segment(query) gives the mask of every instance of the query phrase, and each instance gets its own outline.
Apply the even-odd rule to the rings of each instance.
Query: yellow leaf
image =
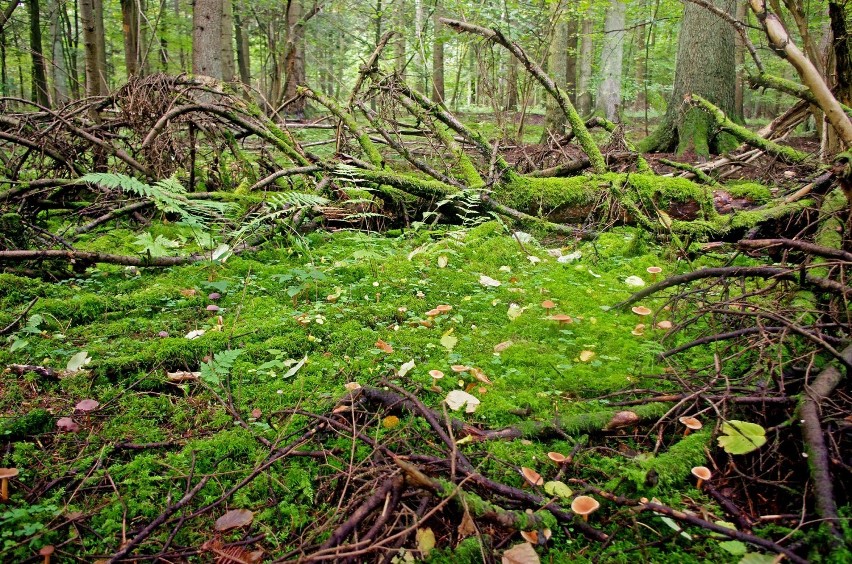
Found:
[[[433,531],[429,528],[424,528],[422,529],[417,529],[416,537],[418,549],[421,553],[423,558],[427,557],[436,544],[436,539]]]
[[[580,352],[579,357],[580,361],[585,362],[589,362],[595,356],[595,352],[588,350],[584,350]]]

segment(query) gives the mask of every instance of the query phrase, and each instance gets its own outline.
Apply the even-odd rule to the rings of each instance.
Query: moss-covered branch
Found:
[[[718,127],[734,136],[742,142],[761,149],[790,164],[799,164],[808,160],[809,156],[804,153],[768,140],[731,121],[722,110],[701,96],[694,94],[690,97],[692,104],[706,111],[714,120]]]
[[[765,73],[749,76],[749,84],[753,89],[760,88],[769,88],[783,92],[806,101],[814,105],[818,105],[818,100],[808,88],[791,80]],[[852,108],[843,104],[839,104],[847,115],[852,116]]]

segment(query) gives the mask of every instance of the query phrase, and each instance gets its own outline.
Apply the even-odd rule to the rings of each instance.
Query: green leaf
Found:
[[[772,555],[760,553],[747,553],[739,562],[739,564],[774,564],[776,557]]]
[[[544,491],[551,496],[557,496],[564,499],[568,499],[574,494],[570,487],[563,482],[559,481],[549,481],[544,484]]]
[[[171,255],[171,250],[180,247],[180,242],[168,239],[160,235],[155,238],[148,232],[136,236],[136,244],[142,247],[142,252],[148,254],[152,257],[159,257]]]
[[[745,454],[756,450],[766,443],[765,429],[758,424],[735,420],[731,420],[722,424],[722,431],[723,435],[718,438],[718,445],[730,454]]]
[[[440,344],[445,347],[448,351],[452,351],[458,342],[458,338],[452,335],[447,334],[442,336],[440,340]]]
[[[719,543],[720,548],[735,556],[744,555],[747,553],[747,546],[743,542],[735,540],[728,541],[724,541]]]
[[[15,338],[10,348],[10,352],[15,352],[19,350],[24,349],[29,343],[29,341],[25,339],[21,339]]]
[[[75,373],[81,371],[83,367],[91,361],[91,357],[89,357],[87,351],[80,351],[69,359],[66,367],[66,371],[70,373]]]
[[[665,516],[659,516],[662,521],[671,528],[676,531],[680,532],[680,535],[688,540],[692,541],[692,536],[684,531],[682,529],[677,522],[670,518]]]

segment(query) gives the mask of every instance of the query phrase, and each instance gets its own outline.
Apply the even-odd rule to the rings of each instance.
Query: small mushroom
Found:
[[[158,332],[158,336],[161,338],[165,338],[169,337],[169,333],[167,331],[163,330],[162,330]]]
[[[565,314],[557,314],[549,317],[550,320],[555,321],[561,326],[562,325],[573,323],[573,319],[569,316]]]
[[[445,304],[443,304],[435,307],[434,309],[441,313],[447,313],[453,309],[453,306]]]
[[[635,306],[630,309],[636,314],[642,316],[646,316],[651,314],[652,310],[644,306]]]
[[[672,328],[673,326],[672,322],[668,320],[662,320],[656,324],[656,327],[661,330],[668,330]]]
[[[74,433],[79,431],[80,427],[72,418],[68,417],[63,417],[58,419],[56,425],[57,429],[64,432]]]
[[[462,373],[467,372],[471,369],[469,366],[463,365],[451,365],[451,370],[456,373]]]
[[[646,325],[642,323],[638,323],[635,327],[630,333],[636,336],[640,336],[644,334],[644,330],[646,326]]]
[[[433,391],[441,391],[437,384],[437,380],[444,378],[444,373],[439,370],[430,370],[429,375],[433,378],[433,382],[432,387]]]
[[[436,308],[426,312],[426,316],[429,317],[430,321],[441,314],[441,311],[440,311]]]
[[[521,472],[524,477],[531,485],[536,486],[541,486],[544,482],[542,476],[534,470],[530,468],[525,467],[521,467]]]
[[[571,510],[582,517],[584,521],[588,521],[588,516],[597,510],[600,506],[599,502],[595,499],[589,496],[582,495],[577,497],[572,501]]]
[[[8,483],[10,478],[13,478],[19,475],[19,470],[16,468],[0,468],[0,502],[6,502],[9,498],[9,492]]]
[[[549,459],[558,465],[564,464],[569,458],[564,455],[557,452],[548,452],[547,455]]]
[[[221,308],[218,306],[214,304],[210,304],[206,306],[206,310],[211,312],[215,312],[220,311]]]
[[[545,300],[541,303],[541,307],[547,311],[548,312],[552,309],[556,307],[556,305],[553,301],[549,300]]]
[[[528,542],[534,545],[538,545],[538,533],[535,531],[520,531],[520,535]]]
[[[96,400],[90,399],[84,399],[75,406],[75,410],[82,412],[84,415],[84,417],[87,424],[89,420],[89,415],[91,411],[95,410],[100,404]]]
[[[701,489],[703,482],[710,479],[712,475],[711,471],[705,466],[696,466],[691,469],[691,474],[697,478],[696,488]]]
[[[43,564],[50,564],[51,555],[55,552],[55,547],[52,545],[45,545],[39,550],[38,554],[44,557],[44,561],[43,559]]]
[[[701,422],[697,419],[693,417],[680,417],[679,420],[686,428],[683,436],[689,435],[691,431],[696,430],[700,430],[703,426]]]
[[[650,275],[651,273],[651,278],[652,282],[656,280],[657,275],[661,273],[662,272],[662,268],[657,266],[651,266],[646,269],[646,270]]]
[[[220,299],[221,297],[220,293],[215,292],[208,294],[208,299],[212,301],[214,301]]]

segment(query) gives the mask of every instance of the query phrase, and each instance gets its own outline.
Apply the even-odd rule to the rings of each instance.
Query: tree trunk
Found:
[[[593,12],[592,7],[589,7],[582,19],[581,32],[580,50],[578,63],[579,69],[577,84],[577,107],[578,113],[582,116],[587,116],[591,113],[593,97],[591,90],[592,68],[593,63],[594,47],[592,36],[593,30]]]
[[[61,10],[64,10],[64,3],[60,1],[53,1],[51,8],[50,26],[51,42],[51,55],[52,63],[50,67],[53,87],[53,102],[55,106],[60,107],[64,105],[69,99],[68,92],[68,70],[66,62],[64,46],[64,35],[61,14]]]
[[[596,110],[604,115],[610,121],[619,121],[622,108],[622,72],[626,11],[626,4],[619,0],[611,0],[605,19],[603,44],[600,56],[600,70],[602,79],[598,88]]]
[[[441,16],[441,0],[436,0],[433,18],[433,39],[432,62],[432,100],[437,103],[443,103],[445,96],[444,69],[444,40],[439,19]]]
[[[247,31],[244,27],[240,14],[234,13],[234,29],[237,52],[237,64],[241,81],[248,86],[251,80],[250,63],[250,57],[248,37]]]
[[[123,28],[125,65],[128,79],[129,77],[139,74],[140,67],[139,62],[140,57],[139,44],[138,13],[139,8],[136,0],[120,0]]]
[[[222,50],[222,28],[223,0],[195,0],[193,12],[193,33],[192,70],[193,74],[208,76],[219,80],[223,79]]]
[[[735,32],[730,25],[703,7],[687,2],[685,6],[679,39],[673,92],[663,119],[655,132],[640,143],[640,150],[668,152],[676,148],[679,154],[691,150],[702,156],[724,152],[737,146],[738,142],[726,133],[714,133],[711,117],[699,109],[684,104],[684,99],[691,94],[698,94],[718,107],[734,122],[741,123],[741,115],[736,111],[735,102],[736,69],[735,64]],[[713,0],[715,6],[723,10],[729,8],[730,4],[721,0]]]
[[[50,103],[46,75],[46,70],[41,33],[39,4],[38,0],[29,0],[30,46],[32,65],[32,88],[33,98],[41,105],[49,107]]]
[[[735,89],[734,110],[735,114],[744,117],[744,94],[746,81],[746,77],[744,69],[746,47],[740,35],[736,33],[736,47],[735,54],[736,76]],[[737,4],[736,13],[736,18],[738,21],[745,22],[747,17],[747,6],[745,2],[741,2]]]
[[[567,23],[565,24],[566,40],[566,51],[564,55],[565,89],[571,102],[576,105],[577,101],[577,74],[578,52],[578,44],[579,40],[578,29],[579,20],[577,14],[569,10]]]
[[[284,109],[288,113],[300,118],[304,117],[305,99],[297,96],[297,87],[305,84],[305,41],[302,0],[290,0],[287,15],[287,35],[284,62],[284,68],[285,80],[283,92],[284,100],[293,100]]]
[[[634,54],[633,58],[635,63],[633,76],[634,75],[637,88],[636,95],[633,105],[635,111],[643,111],[647,105],[646,92],[645,77],[647,70],[647,61],[645,55],[645,45],[647,38],[647,27],[645,23],[636,26],[633,44],[634,48]]]
[[[562,21],[555,24],[554,35],[551,41],[548,57],[549,74],[556,84],[567,91],[565,71],[567,67],[566,59],[568,39],[568,24]],[[551,135],[562,135],[567,121],[555,98],[548,96],[546,100],[545,126],[540,143],[547,144]]]
[[[399,76],[402,81],[405,81],[405,76],[407,64],[406,51],[406,0],[399,0],[397,5],[396,22],[397,34],[394,40],[394,67],[395,71]]]
[[[234,47],[234,18],[232,0],[222,0],[223,10],[221,23],[222,79],[228,82],[233,81],[235,76]]]
[[[106,62],[102,4],[101,0],[80,0],[79,5],[85,53],[84,57],[86,81],[86,96],[102,96],[108,94],[108,87],[106,77]]]

